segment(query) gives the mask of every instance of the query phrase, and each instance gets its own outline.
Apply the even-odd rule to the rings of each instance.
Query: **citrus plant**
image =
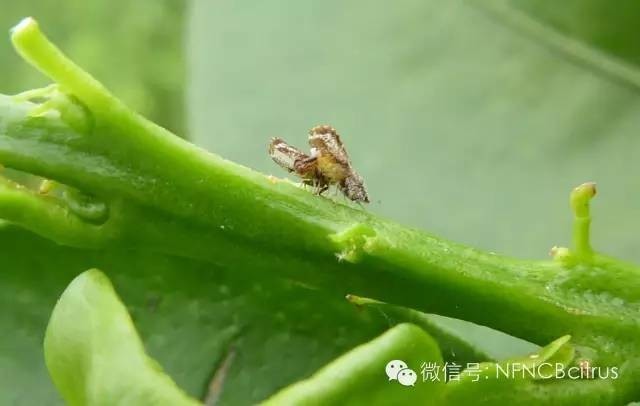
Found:
[[[262,174],[203,150],[136,114],[90,75],[75,64],[44,36],[34,19],[25,19],[12,30],[11,39],[19,55],[55,82],[47,87],[0,98],[0,162],[8,169],[0,184],[0,237],[5,255],[2,265],[15,270],[3,289],[18,291],[17,300],[50,303],[53,309],[44,340],[44,360],[57,391],[68,404],[241,404],[263,402],[270,404],[345,404],[413,402],[427,404],[487,403],[621,404],[640,399],[636,382],[640,379],[639,316],[639,268],[593,250],[590,235],[590,202],[597,192],[593,183],[583,183],[570,193],[574,237],[570,248],[554,247],[552,261],[519,260],[476,249],[388,221],[355,204],[318,197],[289,181]],[[438,318],[425,313],[434,313],[486,325],[543,347],[501,360],[470,338],[448,331]],[[477,363],[477,370],[463,369],[458,379],[420,379],[410,387],[388,381],[384,370],[389,361],[398,359],[420,374],[423,364]],[[511,363],[560,365],[567,368],[616,368],[616,376],[498,378],[495,371]],[[51,290],[63,279],[72,280],[64,292]],[[42,281],[25,290],[20,278]],[[26,173],[44,179],[37,187]]]

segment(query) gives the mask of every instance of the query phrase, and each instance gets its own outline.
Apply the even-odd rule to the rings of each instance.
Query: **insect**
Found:
[[[290,145],[280,138],[272,138],[268,150],[271,157],[278,165],[300,177],[304,184],[314,187],[316,193],[320,195],[332,185],[336,185],[343,194],[352,201],[369,203],[369,199],[361,176],[353,169],[347,153],[338,133],[333,127],[326,125],[322,125],[311,128],[308,140],[311,147],[310,155]]]

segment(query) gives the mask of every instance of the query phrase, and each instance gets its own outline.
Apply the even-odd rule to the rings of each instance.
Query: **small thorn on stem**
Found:
[[[593,252],[590,243],[590,226],[591,222],[590,209],[590,201],[596,194],[596,184],[592,182],[587,182],[573,189],[570,196],[570,205],[574,214],[573,237],[574,253],[580,258],[589,257]]]
[[[578,217],[589,217],[590,212],[589,207],[590,200],[595,196],[597,192],[596,185],[594,182],[588,182],[580,185],[574,188],[570,196],[570,204],[575,216]]]
[[[277,184],[279,181],[280,180],[276,177],[272,175],[268,175],[267,178],[268,181],[272,184]]]
[[[564,247],[555,246],[550,249],[549,255],[555,260],[564,260],[570,257],[570,252],[568,248]]]
[[[347,294],[345,297],[347,301],[358,306],[371,305],[377,305],[382,304],[384,303],[374,299],[359,296],[352,294]]]
[[[38,193],[44,195],[48,194],[53,190],[54,190],[57,185],[55,181],[47,179],[44,179],[40,184],[38,189]]]

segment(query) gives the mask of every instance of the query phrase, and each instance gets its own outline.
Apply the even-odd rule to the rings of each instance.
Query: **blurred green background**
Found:
[[[640,223],[638,164],[640,116],[640,45],[637,40],[640,5],[637,1],[574,0],[468,1],[403,0],[394,3],[359,0],[292,1],[170,0],[0,1],[0,23],[7,29],[30,14],[65,52],[131,106],[158,123],[224,157],[274,175],[285,175],[265,154],[268,138],[276,135],[305,148],[308,127],[329,122],[340,131],[354,163],[368,185],[372,203],[367,209],[444,237],[500,253],[543,259],[552,245],[569,243],[571,218],[568,207],[569,189],[584,181],[598,181],[600,194],[594,202],[594,246],[628,260],[640,261],[636,232]],[[200,265],[167,258],[149,258],[143,253],[124,257],[111,253],[86,253],[62,248],[9,227],[0,227],[1,330],[8,333],[0,337],[0,404],[48,404],[57,399],[42,363],[41,338],[55,300],[71,278],[91,265],[103,267],[130,308],[150,352],[189,393],[200,397],[213,364],[224,355],[235,325],[252,326],[241,363],[247,368],[236,372],[223,404],[255,400],[308,373],[348,348],[371,337],[389,325],[386,319],[350,314],[338,298],[312,297],[317,303],[324,300],[332,321],[307,316],[306,310],[285,309],[285,315],[254,310],[262,297],[230,276],[235,270],[208,272]],[[7,39],[0,43],[0,93],[13,93],[46,84],[47,80],[17,57]],[[310,293],[276,287],[270,300],[275,309]],[[288,370],[279,375],[276,359],[287,348]]]

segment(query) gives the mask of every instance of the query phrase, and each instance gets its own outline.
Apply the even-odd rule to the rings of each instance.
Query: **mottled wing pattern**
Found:
[[[360,202],[369,203],[369,199],[362,177],[354,171],[352,169],[350,176],[346,177],[343,182],[340,183],[338,187],[349,199]]]
[[[270,141],[268,152],[271,157],[277,164],[290,172],[295,172],[295,165],[296,161],[300,161],[309,158],[309,156],[295,147],[293,147],[280,138],[275,137]]]
[[[309,143],[312,148],[312,155],[318,157],[318,167],[321,172],[331,183],[335,183],[342,192],[350,199],[354,201],[365,202],[370,202],[361,176],[354,170],[352,166],[345,148],[338,133],[333,127],[326,125],[321,125],[311,129],[309,133]]]
[[[321,125],[311,129],[309,133],[309,143],[311,147],[317,149],[321,155],[325,155],[332,156],[336,162],[345,166],[349,167],[351,166],[348,155],[338,133],[333,127],[326,125]]]

